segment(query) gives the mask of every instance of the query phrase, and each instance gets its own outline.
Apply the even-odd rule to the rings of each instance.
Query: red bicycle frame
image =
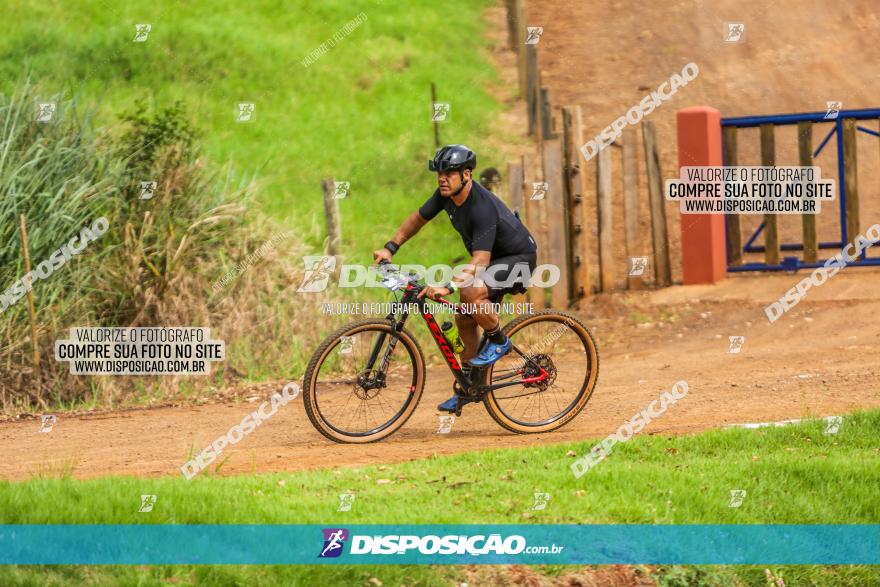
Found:
[[[474,383],[463,373],[459,361],[432,313],[428,311],[425,298],[417,296],[424,287],[410,282],[406,286],[401,301],[401,305],[406,308],[414,304],[425,321],[450,370],[463,391],[472,395],[476,391],[481,395],[486,392],[514,385],[520,385],[524,383],[537,383],[548,378],[549,374],[516,346],[512,343],[512,350],[522,356],[525,362],[531,363],[539,370],[540,374],[535,376],[517,379],[513,381],[473,387]],[[403,315],[397,319],[392,312],[386,318],[395,324],[395,331],[401,331],[409,313],[405,309]],[[396,337],[393,337],[383,358],[381,371],[386,367],[396,344]],[[370,370],[384,342],[384,334],[377,342],[374,348],[368,364]],[[440,296],[435,301],[446,304],[456,313],[461,313],[461,305],[447,301]],[[522,366],[513,372],[512,376],[521,375],[524,370]],[[479,345],[481,347],[485,339],[485,333]]]

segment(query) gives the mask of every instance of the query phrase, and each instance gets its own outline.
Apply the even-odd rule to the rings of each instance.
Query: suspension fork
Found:
[[[366,366],[366,370],[372,370],[387,339],[390,335],[391,339],[382,356],[378,371],[384,374],[388,369],[393,352],[399,340],[398,333],[402,330],[409,315],[408,308],[410,301],[410,287],[401,299],[401,314],[400,318],[396,318],[393,311],[388,314],[385,319],[392,323],[392,334],[382,333],[377,339],[373,346]]]
[[[396,334],[390,334],[382,332],[375,342],[368,359],[366,367],[368,371],[372,370],[382,351],[385,346],[385,350],[382,355],[378,370],[380,373],[385,373],[389,365],[391,356],[395,348],[399,338]],[[391,321],[393,332],[398,332],[402,329],[405,316],[399,320],[395,320],[394,313],[389,313],[384,319]],[[391,339],[386,348],[385,344],[390,335]]]

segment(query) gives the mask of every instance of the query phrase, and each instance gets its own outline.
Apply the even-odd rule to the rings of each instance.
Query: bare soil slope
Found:
[[[845,109],[880,107],[877,64],[880,60],[880,5],[870,0],[667,0],[656,2],[637,0],[596,1],[528,0],[527,25],[545,27],[537,48],[543,84],[550,88],[554,106],[579,105],[583,107],[585,140],[591,139],[690,61],[698,64],[700,75],[644,119],[657,125],[664,179],[679,175],[675,117],[678,109],[705,104],[719,109],[724,117],[824,111],[828,101],[840,101]],[[874,136],[858,132],[858,168],[862,231],[880,220],[880,141]],[[643,242],[640,250],[627,253],[623,246],[623,206],[615,209],[615,232],[620,236],[615,271],[618,283],[624,285],[629,255],[652,255],[643,158],[640,162]],[[500,5],[487,14],[493,26],[493,55],[506,83],[516,83],[513,55],[507,45],[505,11]],[[776,128],[776,165],[798,165],[797,128],[792,126]],[[759,129],[744,129],[739,132],[739,165],[760,165]],[[680,279],[680,231],[677,204],[669,203],[667,209],[674,279]],[[832,241],[840,237],[836,201],[819,216],[819,241]],[[821,167],[823,176],[837,178],[836,146],[833,139],[813,163]],[[779,222],[781,242],[800,242],[800,216],[782,215]],[[503,93],[513,107],[504,124],[525,133],[524,106]],[[725,43],[728,22],[745,23],[745,35],[740,43]],[[586,202],[593,215],[595,158],[586,167],[590,178]],[[614,190],[621,190],[620,149],[613,148]],[[746,215],[742,224],[746,239],[761,222],[760,215]],[[832,126],[824,122],[813,127],[814,151]],[[862,126],[877,131],[878,121],[863,121]],[[593,242],[594,266],[598,266]]]

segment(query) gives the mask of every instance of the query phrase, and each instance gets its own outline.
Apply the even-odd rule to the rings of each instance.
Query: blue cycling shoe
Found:
[[[482,367],[492,365],[508,352],[510,351],[512,344],[509,337],[505,337],[505,342],[502,344],[497,344],[488,339],[476,356],[469,361],[469,365]]]
[[[437,406],[437,410],[444,411],[453,413],[457,410],[458,404],[458,395],[454,394],[452,397]]]

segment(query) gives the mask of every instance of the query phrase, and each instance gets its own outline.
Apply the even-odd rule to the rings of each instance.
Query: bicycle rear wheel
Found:
[[[315,352],[306,370],[303,385],[303,397],[307,415],[317,430],[332,441],[348,443],[366,443],[378,441],[394,433],[409,419],[421,398],[425,381],[425,365],[422,351],[411,334],[405,329],[393,335],[393,326],[389,320],[366,320],[341,328],[328,336]]]
[[[594,390],[598,378],[599,362],[598,349],[590,331],[575,317],[566,313],[550,310],[519,317],[505,326],[504,331],[527,358],[513,350],[499,360],[486,371],[483,384],[514,382],[538,376],[542,368],[550,374],[545,381],[513,385],[488,392],[484,395],[484,405],[495,421],[508,430],[518,433],[539,433],[557,429],[568,423],[583,410]]]

